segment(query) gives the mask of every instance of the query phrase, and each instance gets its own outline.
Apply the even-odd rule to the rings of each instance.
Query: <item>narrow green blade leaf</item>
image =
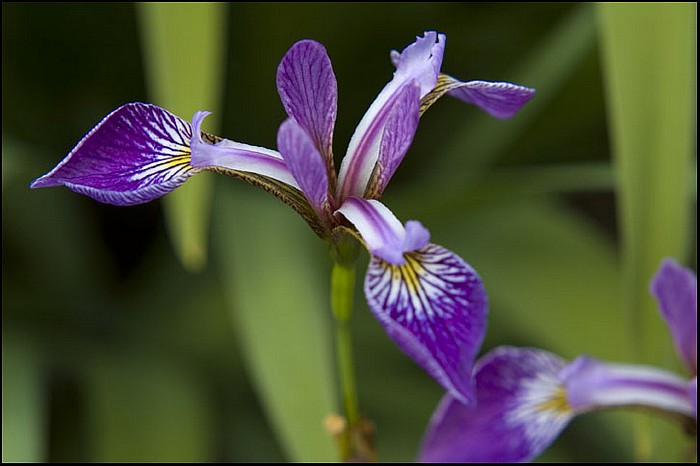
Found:
[[[536,47],[513,69],[513,81],[536,89],[536,96],[513,118],[506,121],[495,120],[475,111],[476,118],[469,118],[455,133],[455,137],[444,143],[431,160],[431,169],[423,179],[421,189],[434,191],[438,187],[447,198],[456,198],[464,195],[465,188],[478,179],[484,169],[505,152],[557,95],[578,69],[585,58],[594,48],[596,36],[594,11],[590,5],[582,4],[576,8],[552,29]],[[416,187],[412,185],[411,190],[415,191]]]
[[[207,124],[218,124],[224,71],[224,49],[227,5],[219,3],[139,3],[138,7],[140,15],[147,82],[152,102],[185,119],[190,119],[196,110],[209,110],[215,113],[207,120]],[[184,266],[191,270],[200,269],[205,263],[211,186],[208,175],[200,175],[190,180],[182,187],[164,198],[165,212],[173,245]]]
[[[592,191],[611,191],[615,183],[614,170],[608,162],[593,162],[591,163],[554,164],[539,166],[528,166],[520,168],[510,168],[494,169],[487,172],[466,191],[460,195],[448,198],[442,197],[439,207],[440,215],[461,215],[462,210],[481,207],[485,203],[501,202],[529,196]],[[418,218],[435,214],[436,206],[425,203],[411,209],[411,215]]]
[[[695,129],[696,5],[691,3],[675,3],[625,4],[599,5],[605,82],[614,156],[617,167],[619,214],[622,236],[622,255],[626,311],[636,360],[666,367],[679,367],[668,331],[660,318],[656,304],[649,294],[648,286],[663,257],[671,256],[684,263],[689,258],[691,241],[693,191],[687,174],[692,168],[692,153]],[[649,460],[655,453],[651,438],[642,438],[638,445],[640,459]],[[667,443],[666,434],[661,434],[657,440],[666,460],[674,448]]]
[[[252,378],[271,423],[289,459],[293,461],[332,461],[338,458],[330,436],[323,428],[324,416],[337,409],[333,363],[333,350],[329,334],[331,313],[329,291],[330,260],[322,257],[327,248],[313,233],[301,219],[271,197],[259,192],[251,192],[250,187],[225,184],[217,193],[214,245],[235,325]]]
[[[692,191],[687,174],[692,168],[692,147],[695,128],[694,109],[695,63],[695,5],[686,4],[605,4],[600,7],[602,36],[611,131],[617,170],[623,240],[624,266],[627,307],[634,323],[638,357],[645,362],[668,364],[671,346],[664,328],[659,329],[659,312],[648,292],[648,284],[663,256],[672,256],[683,262],[688,256],[692,214]]]
[[[42,362],[33,342],[18,334],[7,334],[3,332],[2,356],[3,360],[2,377],[2,391],[3,395],[2,408],[2,462],[38,462],[47,461],[45,448],[47,444],[46,429],[48,409],[42,386],[44,382],[42,371]]]

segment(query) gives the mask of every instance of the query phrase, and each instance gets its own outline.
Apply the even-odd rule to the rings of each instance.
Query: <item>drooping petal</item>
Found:
[[[445,248],[429,243],[430,234],[418,221],[407,221],[405,229],[389,209],[378,201],[349,197],[337,212],[346,217],[357,229],[372,255],[365,279],[365,293],[370,309],[388,334],[399,347],[456,397],[466,403],[473,401],[471,374],[473,360],[482,342],[486,327],[487,301],[483,285],[477,273],[459,257]]]
[[[407,85],[400,92],[388,118],[382,137],[379,150],[379,156],[368,184],[364,198],[379,198],[382,194],[388,183],[403,159],[411,145],[418,126],[420,101],[418,93],[419,89],[417,85]]]
[[[282,182],[299,190],[299,186],[287,166],[281,154],[273,150],[223,139],[215,143],[204,141],[201,130],[201,123],[210,112],[199,111],[194,115],[192,123],[195,135],[191,142],[192,156],[191,165],[198,168],[212,170],[222,169],[246,172],[271,178]]]
[[[527,87],[506,82],[492,82],[479,80],[464,82],[459,81],[452,77],[445,74],[441,74],[434,89],[422,99],[420,111],[421,115],[434,103],[445,94],[471,104],[475,105],[494,117],[501,119],[508,119],[515,115],[535,94],[535,90]]]
[[[324,47],[320,43],[310,40],[302,40],[293,45],[285,55],[279,65],[277,72],[277,87],[283,105],[288,115],[292,118],[307,132],[317,149],[324,157],[325,162],[333,173],[332,143],[333,133],[337,110],[337,84],[330,60]]]
[[[561,374],[565,382],[567,398],[570,406],[578,412],[582,412],[605,407],[640,406],[678,413],[687,416],[693,416],[692,404],[688,397],[688,381],[672,373],[652,367],[637,365],[604,363],[589,357],[582,356],[573,361]]]
[[[650,289],[658,303],[661,314],[668,326],[672,335],[677,352],[692,374],[697,374],[697,282],[696,275],[690,270],[683,267],[671,259],[665,259],[651,282]]]
[[[190,124],[167,111],[154,105],[142,103],[128,103],[115,110],[98,123],[52,171],[34,181],[30,186],[34,188],[64,185],[74,191],[89,196],[98,201],[118,205],[132,205],[148,202],[169,192],[184,183],[187,178],[199,171],[190,164],[190,140],[192,133]]]
[[[417,221],[407,221],[407,228],[403,227],[400,222],[389,209],[377,200],[369,200],[353,197],[349,197],[336,212],[342,213],[358,230],[371,253],[392,264],[401,265],[407,263],[403,254],[423,247],[427,245],[430,237],[429,232]]]
[[[363,196],[379,155],[381,140],[392,109],[399,100],[400,92],[408,85],[417,85],[420,89],[419,95],[422,97],[436,85],[444,51],[445,36],[432,31],[425,33],[424,37],[417,39],[415,43],[410,45],[400,54],[394,57],[397,67],[394,77],[382,90],[367,111],[358,125],[350,141],[346,155],[341,163],[338,182],[338,198],[340,202],[350,196]]]
[[[290,118],[285,121],[279,128],[277,140],[278,148],[292,174],[306,197],[321,218],[325,218],[328,207],[328,181],[326,167],[321,155],[316,148],[312,140],[306,132],[295,120]]]
[[[450,394],[445,395],[432,417],[421,445],[419,460],[425,462],[481,462],[488,463],[529,461],[543,452],[567,425],[574,415],[567,406],[562,389],[562,383],[558,375],[565,365],[565,361],[555,355],[545,351],[527,348],[499,347],[480,359],[475,368],[476,402],[475,406],[466,406]]]
[[[439,245],[429,244],[422,248],[405,254],[405,265],[395,265],[373,256],[367,270],[364,289],[370,310],[400,349],[415,361],[456,398],[464,403],[473,403],[475,399],[471,374],[473,362],[482,342],[486,327],[487,301],[485,290],[477,273],[457,255]]]

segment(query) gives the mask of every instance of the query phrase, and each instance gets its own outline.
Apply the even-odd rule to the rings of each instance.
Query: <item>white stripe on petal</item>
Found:
[[[225,169],[246,172],[271,178],[284,183],[296,189],[301,189],[291,173],[282,157],[278,152],[261,147],[241,143],[224,139],[213,144],[208,143],[202,139],[201,124],[203,120],[208,114],[207,112],[197,112],[193,119],[193,131],[194,135],[191,142],[192,156],[191,166],[206,169]]]
[[[577,359],[568,366],[565,375],[567,396],[572,407],[581,412],[603,407],[635,406],[645,406],[678,413],[688,416],[693,416],[693,409],[688,396],[688,381],[677,375],[651,366],[606,363],[584,356]]]

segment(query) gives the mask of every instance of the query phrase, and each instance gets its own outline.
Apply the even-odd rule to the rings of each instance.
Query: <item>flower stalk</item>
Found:
[[[332,270],[331,289],[331,300],[333,312],[335,319],[338,371],[342,393],[344,411],[349,431],[357,426],[359,417],[354,368],[350,322],[352,311],[355,280],[355,266],[347,266],[335,263]]]
[[[331,274],[331,307],[333,312],[335,324],[336,344],[339,384],[341,392],[344,416],[343,428],[338,434],[338,444],[341,461],[373,461],[376,457],[372,446],[371,431],[360,418],[356,384],[350,322],[352,314],[356,277],[355,265],[358,254],[357,242],[351,237],[347,235],[338,235],[331,254],[334,259],[334,263]]]

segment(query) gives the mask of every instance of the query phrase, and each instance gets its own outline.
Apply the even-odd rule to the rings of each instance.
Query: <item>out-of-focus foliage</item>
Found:
[[[696,4],[686,3],[669,5],[650,3],[631,7],[618,4],[604,4],[600,8],[601,41],[603,50],[606,88],[614,158],[617,168],[617,194],[621,235],[625,308],[635,361],[658,365],[678,365],[677,357],[668,344],[668,330],[661,326],[656,302],[648,298],[648,281],[664,257],[684,257],[691,253],[689,238],[694,220],[689,214],[695,206],[689,173],[696,167],[690,155],[696,142],[696,105],[692,92],[696,86]],[[636,455],[643,460],[664,460],[661,450],[674,449],[674,432],[653,432],[647,419],[640,424]]]
[[[207,121],[209,131],[216,134],[218,130],[216,126],[221,117],[224,71],[223,63],[227,31],[226,5],[222,3],[167,3],[147,2],[137,4],[143,53],[143,62],[150,103],[166,108],[176,115],[191,115],[203,107],[217,115]],[[207,229],[209,220],[211,195],[211,177],[206,175],[191,179],[188,184],[164,199],[166,220],[174,249],[185,267],[195,272],[206,264],[208,240]]]
[[[266,193],[224,176],[213,177],[209,264],[199,273],[185,272],[169,243],[161,201],[126,209],[103,205],[63,188],[29,191],[29,182],[52,168],[95,123],[122,103],[147,100],[152,92],[145,79],[154,56],[144,52],[143,10],[130,3],[3,3],[2,123],[3,307],[3,461],[267,461],[329,459],[333,442],[322,429],[323,413],[338,408],[329,379],[333,359],[328,298],[330,263],[325,247],[289,209]],[[223,97],[214,105],[222,137],[272,148],[284,113],[275,89],[275,69],[286,50],[297,40],[311,38],[326,45],[338,80],[339,110],[334,150],[340,158],[358,120],[393,72],[387,52],[402,48],[425,30],[436,29],[448,35],[443,70],[461,79],[507,80],[537,88],[538,94],[514,120],[495,121],[472,107],[444,98],[423,116],[415,142],[383,199],[402,220],[419,219],[429,228],[435,241],[460,254],[482,274],[490,299],[489,329],[483,351],[500,344],[533,345],[571,357],[584,352],[604,359],[631,360],[633,330],[623,303],[623,278],[619,259],[630,233],[620,234],[618,179],[608,127],[614,88],[605,84],[618,59],[601,53],[600,31],[612,18],[599,22],[599,8],[588,4],[419,3],[232,3],[221,9],[226,33],[219,69],[201,70],[224,76]],[[380,460],[412,461],[428,418],[442,394],[440,388],[397,349],[371,317],[358,288],[353,326],[361,411],[375,422]],[[635,459],[630,413],[616,412],[581,416],[541,459],[545,461],[629,461]],[[644,224],[659,242],[670,227],[684,238],[682,262],[695,266],[695,208],[664,202],[666,189],[692,189],[692,175],[650,187],[666,214],[680,222],[668,226],[661,216]],[[668,104],[658,119],[695,127],[692,89],[676,89],[682,110],[648,89],[655,102]],[[678,427],[663,419],[680,446],[658,454],[660,459],[681,460],[690,444]],[[651,164],[641,168],[653,175],[660,156],[650,151]],[[659,67],[652,61],[635,69],[644,76]],[[183,39],[199,32],[186,25],[176,28]],[[182,65],[191,72],[197,61],[183,52]],[[679,33],[672,20],[654,33]],[[695,140],[677,142],[681,153],[695,147]],[[623,186],[645,183],[627,172]],[[658,125],[647,125],[642,135],[651,138]],[[673,155],[685,162],[690,153]]]

